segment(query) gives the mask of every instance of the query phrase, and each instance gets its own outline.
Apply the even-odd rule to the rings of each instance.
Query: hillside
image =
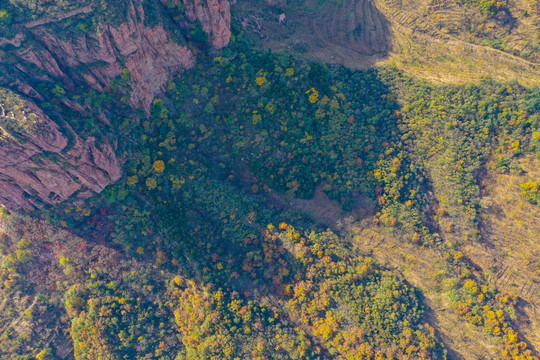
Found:
[[[538,359],[540,346],[540,206],[540,16],[538,3],[531,1],[468,1],[266,0],[242,1],[212,0],[32,1],[0,1],[0,359],[160,359]]]
[[[540,6],[536,1],[507,1],[475,0],[471,1],[421,0],[401,1],[371,0],[309,0],[301,1],[260,0],[251,2],[238,2],[236,17],[241,26],[260,40],[262,46],[294,53],[311,59],[363,69],[377,63],[397,66],[408,74],[438,83],[463,84],[489,77],[502,81],[516,80],[527,86],[538,84],[540,77]],[[286,14],[286,23],[278,24],[279,14]]]

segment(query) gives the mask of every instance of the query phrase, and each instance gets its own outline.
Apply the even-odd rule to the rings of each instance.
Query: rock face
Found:
[[[231,23],[230,4],[228,0],[171,0],[176,5],[183,5],[187,18],[192,22],[199,22],[202,28],[209,36],[211,44],[215,49],[221,49],[225,47],[229,44],[231,33],[230,27]],[[169,0],[160,0],[165,6]]]
[[[0,96],[0,168],[0,203],[9,210],[30,209],[41,207],[45,203],[53,204],[71,198],[86,198],[103,190],[106,186],[120,178],[121,172],[118,161],[111,146],[107,141],[98,143],[95,138],[81,139],[67,124],[63,130],[32,103],[26,102],[11,92],[1,91]]]
[[[50,119],[36,104],[47,101],[51,94],[43,90],[60,84],[66,92],[83,87],[90,87],[99,92],[106,92],[111,89],[112,81],[122,77],[130,89],[130,101],[134,108],[143,108],[148,112],[152,101],[164,88],[172,76],[180,70],[192,68],[196,61],[193,48],[189,48],[187,38],[193,22],[200,22],[202,29],[207,32],[213,48],[220,49],[229,44],[231,19],[229,0],[173,0],[179,8],[185,9],[185,20],[177,23],[167,13],[170,2],[163,0],[164,8],[158,2],[147,0],[88,0],[53,2],[49,1],[31,2],[20,0],[12,0],[12,4],[19,7],[24,15],[18,16],[8,30],[0,35],[0,178],[0,203],[11,210],[31,209],[69,199],[82,199],[98,193],[121,177],[121,170],[112,146],[108,141],[90,137],[85,139],[62,120]],[[66,97],[61,101],[76,112],[83,113],[90,111],[83,98],[80,104]],[[107,125],[109,120],[100,109],[90,109]],[[2,90],[2,86],[29,98],[25,101],[11,92]]]
[[[40,10],[37,20],[15,24],[16,33],[11,37],[0,37],[0,50],[7,49],[17,63],[16,69],[34,79],[68,82],[81,81],[99,91],[110,88],[111,80],[121,75],[123,69],[129,69],[132,105],[147,109],[155,95],[164,90],[165,84],[177,70],[191,68],[195,63],[196,59],[184,36],[187,24],[176,24],[166,13],[167,7],[157,10],[151,8],[160,5],[146,0],[130,0],[120,1],[106,0],[101,2],[95,1],[81,1],[77,8],[65,10],[49,3]],[[230,27],[231,21],[229,0],[172,0],[178,5],[183,6],[187,18],[192,22],[200,22],[202,29],[208,34],[212,46],[217,49],[227,46],[231,35]],[[78,25],[65,25],[69,20]],[[160,0],[165,5],[169,4],[168,0]],[[114,10],[114,14],[106,13]]]
[[[102,28],[97,32],[80,32],[68,37],[59,37],[58,33],[64,33],[65,29],[59,29],[50,18],[25,24],[26,31],[35,41],[30,42],[18,41],[21,47],[14,53],[20,59],[19,70],[31,75],[32,67],[36,67],[49,77],[66,81],[74,77],[73,69],[80,68],[82,80],[100,92],[109,87],[112,79],[120,75],[124,68],[128,69],[131,77],[131,101],[133,105],[148,108],[155,95],[161,91],[172,74],[180,69],[193,67],[196,59],[191,50],[171,38],[161,25],[150,27],[145,25],[146,15],[141,2],[131,1],[125,10],[127,14],[125,21],[117,25],[105,23],[98,25]],[[92,16],[92,12],[99,11],[90,5],[76,11],[72,11],[73,16]]]
[[[211,38],[212,46],[217,49],[221,49],[228,45],[231,35],[230,26],[231,22],[230,5],[228,0],[183,0],[186,11],[186,14],[191,21],[199,21],[204,31],[209,34]]]

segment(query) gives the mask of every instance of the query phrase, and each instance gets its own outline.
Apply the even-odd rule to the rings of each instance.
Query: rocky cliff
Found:
[[[217,49],[221,49],[225,47],[229,44],[231,33],[230,27],[231,25],[231,19],[230,4],[228,0],[173,0],[172,3],[184,9],[186,17],[193,23],[199,22],[204,32],[208,34],[212,46]],[[169,0],[160,0],[165,5],[169,4]]]
[[[128,69],[131,79],[131,101],[134,106],[147,108],[155,95],[161,91],[171,75],[181,69],[191,68],[196,61],[193,51],[188,46],[186,24],[176,24],[167,15],[168,8],[156,9],[159,4],[144,0],[129,0],[131,1],[82,2],[75,8],[59,8],[51,5],[44,14],[33,8],[35,20],[20,18],[20,22],[13,25],[12,37],[0,37],[0,47],[9,48],[8,57],[17,62],[16,70],[36,79],[58,81],[69,83],[75,81],[83,82],[99,91],[108,90],[112,80],[120,75],[123,69]],[[211,44],[218,49],[225,47],[230,39],[230,8],[228,0],[184,0],[185,15],[193,23],[200,22],[202,29],[208,33]]]
[[[143,0],[69,1],[30,2],[23,0],[13,0],[8,10],[14,15],[10,24],[0,24],[0,86],[24,96],[24,100],[7,91],[3,91],[0,143],[0,203],[10,209],[33,208],[62,201],[69,198],[84,198],[101,191],[121,176],[119,162],[110,143],[77,133],[60,119],[51,119],[36,105],[47,101],[53,95],[47,91],[58,85],[68,93],[75,92],[82,88],[92,88],[98,92],[109,92],[115,79],[127,74],[127,84],[131,106],[148,110],[154,97],[163,90],[168,80],[179,70],[191,68],[196,63],[195,45],[190,45],[190,30],[197,22],[208,35],[210,44],[217,49],[225,47],[230,39],[230,8],[228,0],[187,0],[174,2]],[[90,109],[83,99],[79,103],[66,96],[61,102],[79,113],[93,112],[103,116],[102,109]],[[184,12],[182,17],[174,17],[172,12]]]
[[[205,1],[199,0],[183,0],[186,10],[186,14],[191,21],[199,21],[204,31],[210,35],[213,47],[220,49],[228,45],[231,35],[230,26],[231,22],[230,5],[228,0],[209,0]]]
[[[62,128],[46,115],[35,105],[8,91],[0,90],[0,97],[0,170],[0,203],[10,210],[29,209],[39,207],[46,203],[54,204],[69,198],[85,198],[103,190],[106,186],[120,178],[121,172],[118,161],[110,144],[103,140],[98,142],[93,138],[82,139],[65,123]]]
[[[24,24],[20,31],[16,40],[10,43],[17,48],[13,52],[18,62],[17,69],[33,78],[44,77],[44,79],[69,83],[77,80],[86,83],[100,92],[110,87],[111,80],[119,76],[125,67],[131,76],[131,102],[136,106],[148,107],[154,96],[162,89],[172,73],[180,69],[192,67],[196,59],[186,45],[173,40],[160,24],[154,27],[145,26],[146,14],[141,2],[132,1],[126,4],[126,16],[121,23],[100,22],[97,9],[92,5],[66,13],[57,14]],[[73,31],[66,26],[65,15],[74,21],[92,20],[97,22],[94,26],[94,31]]]

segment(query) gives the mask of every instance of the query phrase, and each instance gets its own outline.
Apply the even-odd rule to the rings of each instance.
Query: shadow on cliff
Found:
[[[310,59],[327,63],[344,65],[351,68],[364,69],[373,66],[376,62],[386,58],[391,50],[391,40],[389,32],[389,22],[371,0],[358,0],[326,1],[307,0],[301,3],[279,0],[260,0],[251,2],[239,2],[234,9],[233,14],[236,24],[264,46],[276,51],[283,51]]]

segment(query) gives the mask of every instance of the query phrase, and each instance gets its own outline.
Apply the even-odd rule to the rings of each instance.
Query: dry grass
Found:
[[[270,201],[280,207],[285,208],[293,208],[308,214],[316,219],[322,224],[352,239],[352,243],[363,253],[372,257],[383,266],[399,273],[411,284],[422,292],[427,309],[424,320],[436,329],[437,335],[445,345],[448,350],[451,359],[464,359],[497,358],[500,351],[499,346],[493,342],[493,338],[484,333],[481,329],[461,319],[452,309],[447,293],[451,288],[444,282],[446,271],[446,261],[442,259],[437,251],[401,241],[390,235],[383,229],[373,224],[372,219],[374,209],[364,200],[359,196],[352,212],[344,212],[337,201],[329,199],[320,185],[316,190],[312,199],[292,199],[280,194],[273,192],[269,194]]]
[[[520,329],[535,348],[540,349],[540,206],[530,204],[523,199],[520,194],[520,184],[531,180],[540,181],[540,160],[535,160],[521,160],[521,166],[525,171],[522,175],[512,174],[501,174],[491,171],[488,177],[484,180],[482,202],[484,209],[484,218],[482,224],[483,243],[470,243],[463,246],[462,251],[473,261],[484,270],[491,283],[495,284],[500,290],[518,294],[525,302],[523,317]]]
[[[539,52],[535,49],[539,46],[540,16],[525,1],[510,1],[510,8],[515,20],[513,26],[488,22],[486,26],[492,28],[491,33],[484,38],[470,31],[468,23],[479,23],[483,21],[473,10],[462,7],[456,2],[440,1],[436,6],[427,1],[416,1],[412,4],[390,0],[376,0],[377,6],[390,20],[393,43],[393,50],[388,59],[384,60],[381,64],[390,63],[394,64],[411,76],[437,83],[463,84],[489,77],[501,81],[516,81],[525,86],[540,85],[540,61]],[[489,40],[493,38],[505,43],[505,51],[482,45],[484,40]],[[524,16],[526,9],[529,15]]]
[[[489,77],[499,81],[516,81],[527,87],[540,84],[540,10],[528,0],[509,0],[510,15],[503,20],[485,19],[476,7],[450,0],[352,0],[344,1],[342,6],[336,6],[330,1],[324,2],[312,0],[306,1],[300,5],[282,0],[260,0],[240,4],[234,13],[238,21],[262,46],[309,59],[361,69],[377,65],[393,64],[409,75],[436,83],[463,84]],[[283,10],[288,17],[285,24],[279,24],[277,18]]]
[[[341,226],[340,223],[346,218],[356,221],[366,218],[372,218],[375,214],[375,210],[373,204],[366,198],[361,195],[356,196],[352,211],[345,212],[340,205],[338,201],[330,199],[326,193],[322,190],[323,186],[321,183],[315,190],[313,197],[310,199],[292,199],[278,193],[273,192],[271,195],[273,201],[278,202],[281,206],[293,208],[302,212],[308,214],[325,226],[330,228],[335,231],[339,231]]]
[[[344,0],[340,6],[336,1],[307,0],[302,2],[293,2],[282,0],[255,0],[241,3],[232,14],[235,18],[260,46],[309,60],[335,64],[342,64],[348,67],[362,69],[371,67],[378,61],[386,57],[391,45],[384,15],[380,14],[378,10],[370,0]],[[280,13],[286,14],[286,21],[282,25],[277,21]],[[355,30],[360,28],[367,30],[359,32]]]
[[[491,337],[487,335],[479,328],[459,318],[450,307],[450,301],[447,294],[448,289],[444,282],[445,266],[445,261],[441,259],[439,254],[431,249],[419,247],[410,243],[406,243],[387,235],[379,228],[373,226],[367,221],[353,224],[350,229],[353,235],[353,240],[362,250],[370,254],[379,262],[385,266],[401,273],[407,281],[420,290],[424,296],[424,301],[427,306],[426,319],[437,331],[440,338],[445,344],[452,359],[466,359],[497,358],[500,350]]]
[[[372,224],[373,209],[360,198],[352,212],[344,212],[337,202],[329,199],[319,186],[312,199],[289,199],[282,195],[273,193],[271,197],[273,202],[285,207],[290,207],[309,214],[326,226],[347,236],[351,236],[353,243],[364,253],[371,256],[384,266],[399,273],[411,284],[422,292],[427,309],[424,320],[434,327],[447,348],[451,359],[464,359],[497,358],[500,348],[493,342],[493,338],[484,333],[481,329],[461,319],[452,309],[447,293],[452,288],[445,284],[446,262],[442,260],[438,252],[401,241],[387,234],[383,229]]]

